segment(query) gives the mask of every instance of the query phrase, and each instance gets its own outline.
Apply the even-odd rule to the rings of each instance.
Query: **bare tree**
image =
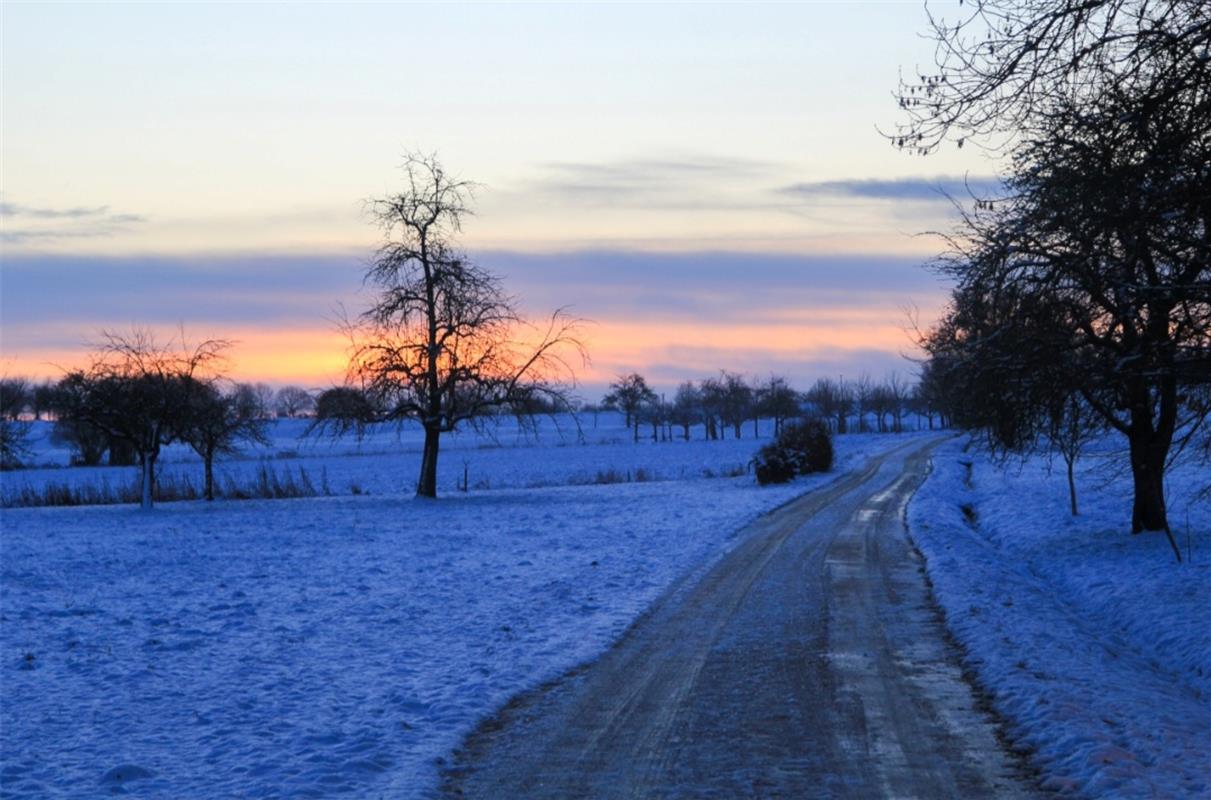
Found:
[[[899,433],[903,431],[903,417],[907,407],[911,392],[911,387],[898,372],[890,372],[887,377],[884,384],[890,413],[893,418],[893,431]]]
[[[29,407],[36,420],[41,420],[44,415],[48,415],[53,409],[55,393],[55,383],[49,380],[44,381],[32,387],[29,396]]]
[[[759,413],[773,419],[775,437],[781,432],[784,421],[800,415],[799,396],[783,376],[772,375],[758,386],[755,393],[757,400],[756,406]]]
[[[874,393],[874,386],[869,374],[863,373],[852,383],[852,395],[855,411],[858,421],[858,429],[859,433],[867,431],[867,424],[866,413],[870,411]]]
[[[705,438],[712,441],[720,439],[723,424],[722,419],[726,402],[726,389],[721,379],[709,378],[701,381],[700,390],[705,428]]]
[[[637,410],[637,428],[640,421],[645,422],[651,427],[651,438],[653,442],[662,441],[662,433],[669,418],[669,409],[662,397],[653,393],[652,397]]]
[[[846,432],[846,419],[852,404],[849,389],[842,383],[826,378],[820,378],[805,394],[805,400],[814,407],[815,414],[839,434]]]
[[[368,202],[368,212],[382,231],[384,241],[372,259],[365,281],[380,289],[376,300],[358,319],[345,323],[352,347],[347,381],[367,394],[378,421],[399,423],[415,419],[424,429],[425,439],[416,496],[434,498],[437,493],[437,469],[441,435],[541,396],[567,406],[567,389],[575,380],[571,359],[585,360],[585,352],[578,338],[578,321],[557,310],[544,325],[533,326],[522,319],[497,276],[470,261],[455,245],[476,186],[450,176],[435,157],[409,154],[403,165],[403,190]]]
[[[337,435],[352,431],[361,439],[368,428],[383,417],[382,409],[376,407],[374,400],[366,391],[350,386],[339,386],[324,390],[317,395],[315,418],[306,430],[308,434],[327,432]]]
[[[719,414],[722,424],[732,426],[736,440],[741,438],[741,429],[744,422],[749,416],[753,405],[753,391],[741,375],[724,370],[720,372],[719,383],[721,389]]]
[[[70,418],[86,422],[105,433],[110,439],[127,443],[138,456],[141,469],[141,508],[150,509],[153,504],[156,463],[163,446],[180,438],[189,413],[193,391],[203,382],[213,379],[229,342],[209,339],[191,348],[182,337],[161,346],[148,330],[136,329],[127,335],[103,332],[101,344],[88,369],[67,376],[78,389],[65,412]]]
[[[1105,427],[1100,417],[1083,401],[1078,392],[1073,391],[1057,395],[1047,415],[1046,435],[1053,449],[1060,454],[1065,464],[1070,501],[1070,512],[1072,516],[1078,516],[1078,503],[1075,479],[1075,465],[1086,445],[1104,431]]]
[[[19,418],[31,398],[31,386],[25,378],[2,377],[0,381],[0,471],[18,468],[31,454],[29,443],[29,424]]]
[[[72,465],[93,466],[100,463],[111,444],[109,435],[91,422],[83,412],[88,390],[87,378],[81,370],[64,376],[56,385],[51,408],[56,417],[51,436],[52,442],[70,447],[73,452],[71,459]]]
[[[618,376],[617,380],[610,384],[610,391],[603,397],[602,405],[607,408],[613,408],[623,411],[625,418],[625,426],[629,429],[633,428],[634,441],[638,441],[640,424],[639,413],[642,408],[656,399],[656,393],[648,387],[645,379],[637,373]]]
[[[32,453],[28,442],[29,426],[27,422],[5,418],[0,418],[0,470],[18,469]]]
[[[918,412],[927,416],[930,431],[934,429],[935,416],[938,417],[938,426],[944,428],[949,424],[947,419],[948,409],[947,399],[950,391],[946,385],[945,367],[929,358],[921,364],[921,370],[918,382],[914,388],[914,397]]]
[[[237,384],[225,392],[217,381],[192,381],[186,394],[188,405],[181,427],[180,437],[204,460],[204,496],[207,501],[214,500],[214,479],[213,464],[217,455],[237,452],[237,444],[242,441],[269,444],[265,428],[269,424],[262,396],[252,384]]]
[[[300,416],[312,411],[315,407],[315,400],[307,390],[299,386],[287,385],[278,390],[275,397],[275,408],[278,415],[293,418]]]
[[[692,381],[686,381],[679,385],[675,394],[671,409],[671,415],[672,423],[682,428],[684,441],[690,441],[690,427],[702,421],[703,413],[703,400],[701,391]]]
[[[30,395],[30,383],[27,379],[18,377],[0,378],[0,417],[12,421],[17,421],[29,403]]]

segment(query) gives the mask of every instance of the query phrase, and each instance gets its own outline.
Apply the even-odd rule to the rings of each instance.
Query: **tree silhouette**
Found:
[[[523,321],[497,276],[472,262],[455,244],[476,186],[450,176],[435,157],[409,154],[403,164],[404,184],[402,191],[368,202],[368,211],[385,238],[367,270],[366,282],[379,289],[371,308],[345,326],[352,346],[348,382],[367,396],[376,422],[418,421],[426,434],[416,494],[421,497],[437,497],[437,469],[441,435],[500,411],[532,404],[538,396],[566,407],[568,388],[576,382],[571,360],[585,358],[577,321],[558,310],[540,327]],[[365,419],[328,418],[339,426],[365,425]]]

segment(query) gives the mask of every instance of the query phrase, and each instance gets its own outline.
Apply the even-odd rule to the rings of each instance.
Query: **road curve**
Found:
[[[461,798],[753,798],[761,797],[916,798],[1030,797],[1036,793],[1017,762],[999,746],[992,720],[978,709],[929,595],[919,557],[906,540],[902,511],[927,472],[930,444],[917,441],[874,460],[865,469],[805,495],[754,522],[741,536],[741,543],[700,576],[672,587],[612,650],[593,663],[542,689],[522,695],[470,735],[443,776],[442,795]]]

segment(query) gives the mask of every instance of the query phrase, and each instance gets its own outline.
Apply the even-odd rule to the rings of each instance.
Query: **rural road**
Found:
[[[442,791],[447,798],[1006,798],[1034,796],[1030,781],[997,741],[992,720],[979,709],[928,593],[920,559],[904,536],[903,509],[926,474],[931,444],[917,441],[872,461],[866,468],[798,499],[749,525],[735,548],[705,572],[688,577],[668,591],[616,646],[596,661],[539,690],[522,695],[469,736],[444,775]]]

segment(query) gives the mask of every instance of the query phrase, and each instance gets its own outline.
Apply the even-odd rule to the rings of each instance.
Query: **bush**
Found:
[[[806,419],[785,426],[774,442],[761,448],[753,462],[758,482],[762,485],[787,482],[797,475],[828,471],[832,466],[834,456],[830,429],[826,423],[818,419]]]
[[[795,467],[783,449],[777,443],[764,445],[754,459],[755,474],[759,485],[767,485],[773,483],[787,483],[795,476]]]

